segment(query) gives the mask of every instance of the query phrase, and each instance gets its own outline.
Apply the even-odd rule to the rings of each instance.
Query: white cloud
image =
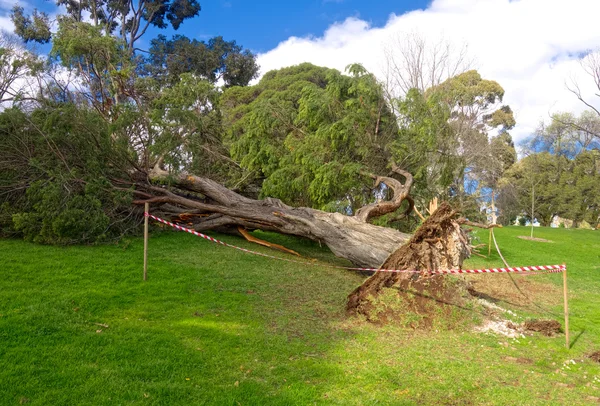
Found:
[[[426,10],[417,10],[400,15],[391,14],[385,27],[371,27],[368,22],[352,17],[329,27],[321,37],[291,37],[272,50],[258,56],[261,72],[301,63],[305,61],[342,70],[350,63],[359,62],[372,72],[381,75],[384,58],[383,48],[397,34],[416,32],[433,42],[442,37],[456,44],[468,43],[469,52],[476,60],[478,70],[484,78],[498,81],[506,90],[504,102],[510,105],[515,112],[518,123],[512,134],[517,141],[533,133],[540,120],[547,119],[549,113],[561,110],[579,112],[585,108],[566,88],[566,84],[576,76],[585,94],[593,101],[593,82],[583,72],[576,57],[581,53],[600,46],[600,32],[597,28],[597,17],[600,13],[600,1],[590,0],[512,0],[434,0]]]
[[[14,32],[14,25],[11,20],[9,16],[0,16],[0,29],[2,30],[10,33]]]

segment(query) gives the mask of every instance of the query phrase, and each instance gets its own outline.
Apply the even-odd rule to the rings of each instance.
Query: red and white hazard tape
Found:
[[[278,257],[250,250],[227,243],[196,231],[173,223],[145,212],[144,215],[157,221],[170,226],[181,231],[184,231],[210,241],[216,243],[248,253],[265,257],[304,265],[321,266],[326,266],[332,268],[351,270],[378,272],[409,273],[451,274],[474,273],[516,273],[527,274],[550,273],[559,273],[566,270],[566,265],[546,265],[536,266],[514,267],[483,269],[476,269],[466,270],[462,269],[450,270],[421,271],[411,270],[382,269],[374,268],[346,267],[302,261]]]

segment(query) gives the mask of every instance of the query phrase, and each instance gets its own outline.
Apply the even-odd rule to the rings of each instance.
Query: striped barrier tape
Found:
[[[566,270],[566,265],[543,265],[535,266],[513,267],[482,269],[465,269],[445,270],[425,271],[371,268],[351,267],[347,267],[325,264],[321,264],[278,257],[250,250],[227,243],[196,231],[176,224],[155,216],[147,212],[143,215],[181,231],[187,232],[215,243],[239,250],[248,253],[264,257],[305,265],[322,266],[339,269],[378,272],[407,273],[451,274],[476,273],[515,273],[528,274],[551,273],[560,273]]]

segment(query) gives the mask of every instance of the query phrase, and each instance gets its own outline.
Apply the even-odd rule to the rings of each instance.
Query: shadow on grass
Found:
[[[584,328],[576,335],[569,345],[569,349],[573,348],[573,346],[577,343],[584,333],[585,333],[586,329]]]

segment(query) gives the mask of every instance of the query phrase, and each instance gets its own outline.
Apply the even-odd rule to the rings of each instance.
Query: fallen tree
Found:
[[[467,237],[455,219],[456,214],[448,204],[443,204],[412,236],[391,228],[374,225],[368,222],[373,218],[397,211],[406,199],[408,206],[404,211],[405,216],[412,210],[414,205],[409,193],[413,180],[412,175],[394,165],[393,173],[401,175],[405,178],[404,184],[390,176],[373,176],[376,188],[383,183],[393,191],[393,199],[369,204],[358,210],[354,216],[326,212],[306,207],[292,207],[276,199],[255,200],[241,195],[209,179],[184,173],[173,176],[157,165],[149,174],[150,183],[138,184],[136,193],[145,198],[136,200],[136,204],[152,203],[154,211],[173,220],[183,218],[191,222],[190,227],[198,231],[215,230],[235,233],[240,226],[249,231],[258,229],[304,237],[327,245],[336,256],[347,259],[357,266],[429,271],[460,267],[464,258],[469,254]],[[418,279],[419,273],[376,273],[350,296],[349,308],[358,308],[368,295],[376,295],[382,286],[390,286],[406,278]],[[170,186],[156,186],[156,182],[168,181]]]
[[[157,165],[149,174],[150,183],[137,183],[136,194],[142,198],[133,202],[137,204],[151,203],[155,212],[175,220],[182,217],[193,219],[191,227],[197,231],[213,230],[237,233],[237,227],[241,226],[248,230],[257,229],[304,237],[327,245],[335,255],[347,259],[356,265],[364,267],[378,267],[392,253],[410,239],[410,235],[391,228],[370,224],[369,219],[397,211],[406,199],[409,203],[405,213],[412,211],[413,203],[409,195],[413,180],[411,174],[396,167],[392,171],[405,177],[404,184],[392,177],[374,176],[376,187],[383,183],[395,192],[391,201],[383,201],[370,204],[358,210],[354,216],[348,216],[338,213],[331,213],[305,207],[291,207],[276,199],[255,200],[241,195],[207,178],[184,173],[173,176]],[[156,182],[168,182],[170,187],[157,186]]]

